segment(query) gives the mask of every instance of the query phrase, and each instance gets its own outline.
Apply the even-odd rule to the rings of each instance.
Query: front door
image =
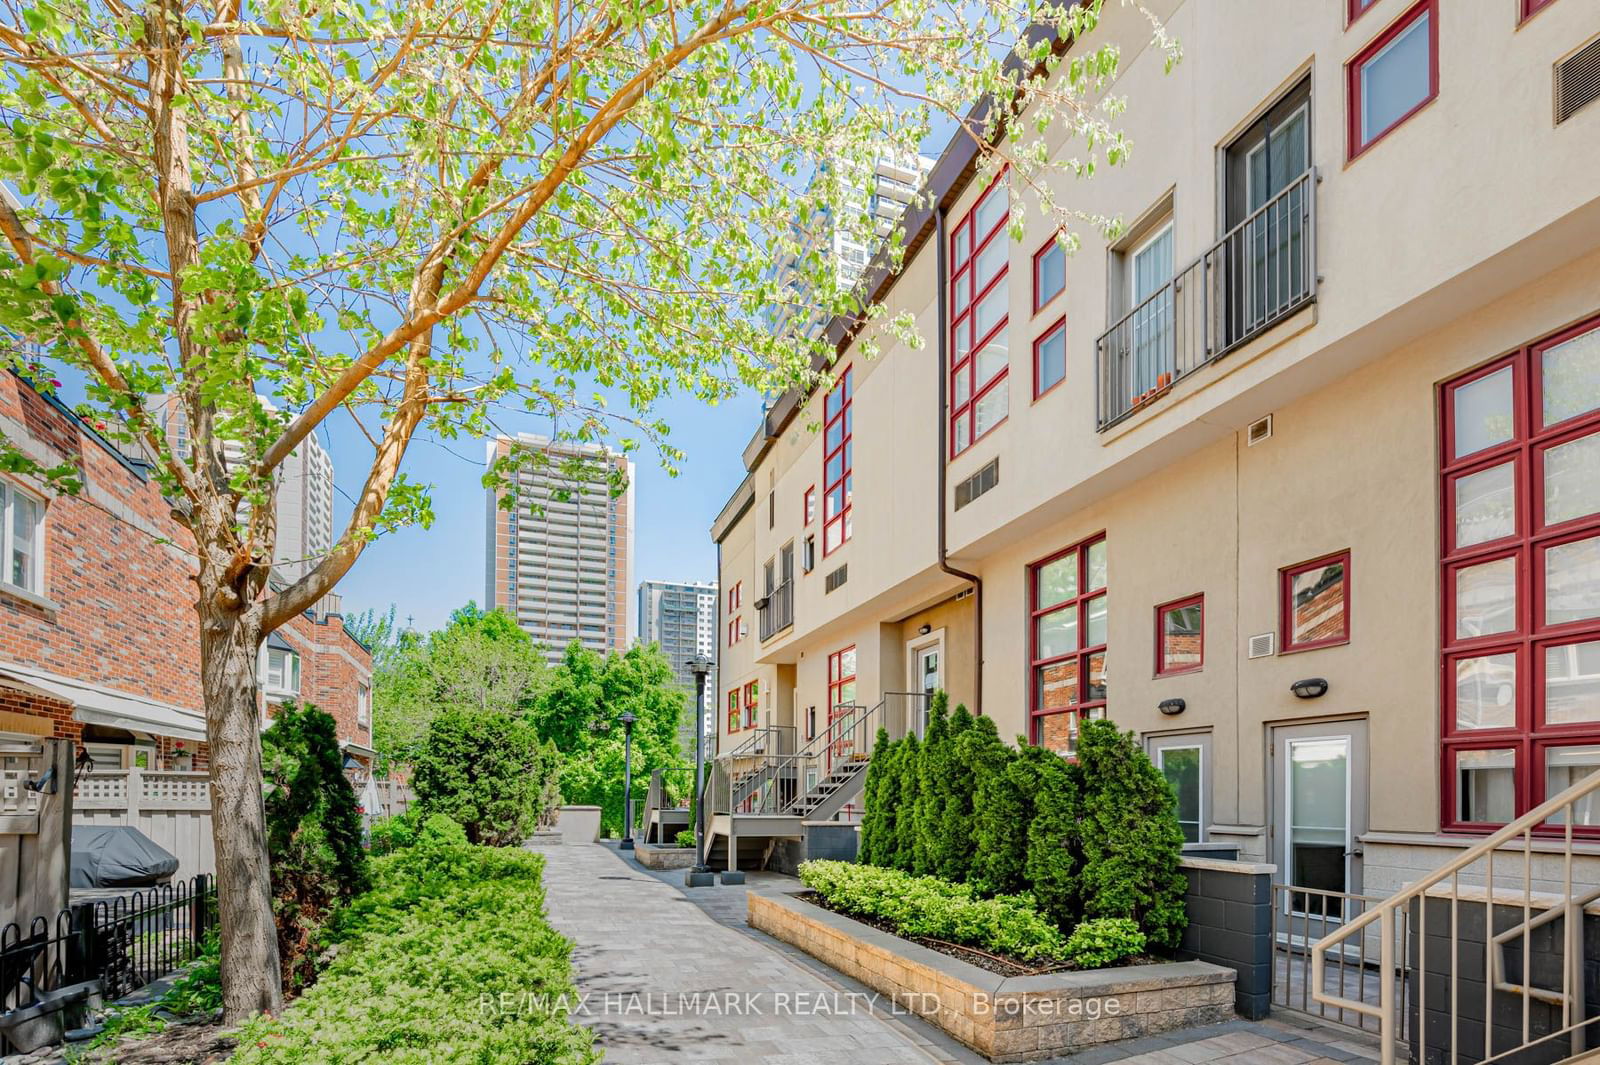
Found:
[[[1278,727],[1272,730],[1273,798],[1272,841],[1281,881],[1292,889],[1284,893],[1282,907],[1295,918],[1288,925],[1319,939],[1325,921],[1329,927],[1344,920],[1347,908],[1345,896],[1359,894],[1362,886],[1361,849],[1358,839],[1367,829],[1366,721],[1354,720]]]

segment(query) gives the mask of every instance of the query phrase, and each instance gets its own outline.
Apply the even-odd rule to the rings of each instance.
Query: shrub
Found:
[[[693,830],[683,830],[676,833],[675,840],[676,845],[680,848],[691,848],[695,846],[695,834]]]
[[[570,1022],[562,1003],[576,1001],[569,963],[570,943],[552,929],[543,916],[542,857],[524,850],[470,845],[461,827],[436,814],[424,822],[413,847],[373,861],[374,889],[353,901],[334,923],[340,951],[317,984],[276,1017],[257,1016],[242,1026],[233,1065],[309,1065],[326,1062],[382,1061],[387,1065],[430,1065],[439,1061],[538,1062],[550,1065],[592,1065],[598,1058],[591,1032]]]
[[[880,727],[876,734],[863,788],[863,801],[865,809],[861,825],[858,860],[867,864],[885,865],[886,844],[893,836],[893,820],[896,808],[888,793],[893,770],[889,763],[896,755],[895,744],[889,740],[886,728]]]
[[[897,744],[897,757],[890,763],[893,771],[893,786],[886,789],[886,793],[893,795],[896,813],[892,826],[894,843],[883,863],[888,868],[911,871],[914,865],[917,825],[915,812],[919,789],[922,745],[913,731]]]
[[[265,799],[267,841],[283,987],[294,990],[314,980],[319,931],[337,907],[367,886],[366,856],[361,844],[361,824],[354,792],[343,771],[343,759],[334,718],[312,706],[282,705],[262,737],[264,775],[270,788]]]
[[[1083,917],[1127,917],[1137,922],[1152,943],[1172,949],[1179,944],[1186,921],[1183,905],[1185,881],[1178,868],[1183,841],[1171,785],[1149,759],[1131,732],[1123,733],[1111,721],[1090,721],[1082,724],[1078,749],[1078,770],[1082,800],[1078,817],[1082,864],[1079,874]]]
[[[968,738],[975,726],[975,720],[964,704],[957,706],[949,721],[936,822],[933,828],[932,873],[948,880],[966,881],[971,873],[973,825],[973,804],[976,781],[973,764],[968,760],[969,749]],[[989,730],[993,732],[993,723],[986,721]]]
[[[413,806],[401,814],[384,817],[372,823],[369,835],[369,851],[374,856],[380,856],[410,847],[416,842],[417,834],[421,826],[421,813],[419,807]]]
[[[937,939],[1030,960],[1064,957],[1065,939],[1051,921],[1036,910],[1027,896],[977,897],[969,886],[935,878],[844,862],[812,861],[801,864],[799,877],[831,907],[842,913],[884,921],[901,935]]]
[[[1034,814],[1027,826],[1024,876],[1040,908],[1064,928],[1074,925],[1080,917],[1077,842],[1079,807],[1077,774],[1069,763],[1053,752],[1037,746],[1024,747],[1011,767],[1017,789],[1033,797]]]
[[[943,781],[948,759],[948,702],[944,692],[936,691],[930,701],[929,718],[915,771],[915,801],[913,807],[911,870],[918,874],[932,874],[937,857],[939,824],[943,807]]]
[[[498,846],[519,845],[529,837],[557,799],[553,783],[559,771],[559,757],[552,744],[542,743],[530,722],[504,713],[453,709],[438,715],[431,723],[415,766],[413,782],[422,815],[445,814],[462,826],[470,842]]]
[[[974,783],[972,810],[970,880],[984,894],[1010,894],[1026,890],[1024,873],[1027,851],[1027,832],[1021,828],[1033,821],[1033,791],[1021,785],[1011,765],[1021,756],[1000,738],[991,718],[980,716],[958,746],[958,757],[972,768]]]
[[[1102,968],[1112,966],[1144,951],[1147,941],[1145,935],[1134,920],[1124,918],[1098,918],[1083,921],[1072,931],[1065,944],[1066,960],[1080,968]]]
[[[155,1000],[142,1005],[113,1010],[106,1018],[102,1029],[89,1044],[90,1052],[115,1044],[125,1036],[139,1037],[164,1031],[169,1019],[209,1015],[222,1007],[220,964],[220,936],[214,928],[206,936],[196,960]]]

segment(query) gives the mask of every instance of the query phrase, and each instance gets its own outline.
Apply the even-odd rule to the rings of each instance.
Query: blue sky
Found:
[[[452,610],[470,599],[483,602],[485,573],[483,443],[475,440],[450,441],[447,448],[431,438],[412,443],[404,468],[413,480],[431,484],[435,519],[432,529],[411,528],[383,536],[370,545],[339,586],[347,613],[373,608],[384,611],[393,603],[402,624],[409,615],[420,631],[440,627]],[[711,408],[691,399],[675,398],[662,403],[658,411],[672,427],[670,443],[686,452],[677,477],[670,477],[651,450],[636,453],[635,499],[637,507],[633,587],[642,579],[715,580],[715,553],[708,527],[745,473],[741,455],[760,419],[760,398],[753,392],[736,401]],[[348,519],[352,499],[358,492],[372,452],[366,442],[336,423],[322,438],[335,462],[339,504],[335,525]],[[522,421],[503,413],[499,419],[506,432],[548,432],[548,424],[528,415]]]

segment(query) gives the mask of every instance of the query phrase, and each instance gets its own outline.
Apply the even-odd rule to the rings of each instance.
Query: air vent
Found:
[[[1249,424],[1247,431],[1247,446],[1253,446],[1270,438],[1273,431],[1273,418],[1270,414]]]
[[[1555,65],[1554,82],[1555,122],[1557,126],[1570,118],[1579,110],[1600,97],[1600,38],[1597,38]]]
[[[846,563],[825,576],[825,594],[830,593],[847,582],[848,576],[848,567]]]
[[[1251,636],[1248,641],[1248,657],[1252,659],[1272,656],[1275,651],[1275,639],[1274,634],[1270,632]]]
[[[958,483],[955,489],[955,509],[959,510],[996,486],[998,482],[998,456],[983,467],[978,472]]]

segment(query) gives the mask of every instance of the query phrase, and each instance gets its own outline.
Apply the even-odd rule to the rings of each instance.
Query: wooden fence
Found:
[[[125,770],[97,771],[79,776],[73,807],[74,826],[131,825],[179,859],[180,864],[173,881],[188,880],[200,874],[215,875],[216,867],[213,841],[209,775],[205,772],[157,771],[135,768]]]

